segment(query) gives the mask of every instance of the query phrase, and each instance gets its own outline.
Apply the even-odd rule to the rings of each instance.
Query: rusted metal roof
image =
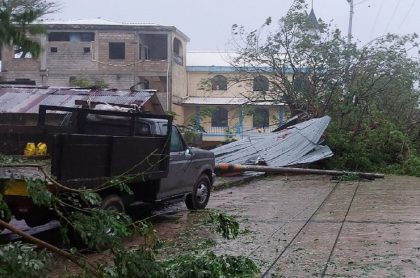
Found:
[[[310,163],[319,160],[333,156],[332,152],[328,146],[322,146],[318,144],[331,119],[328,115],[323,117],[309,120],[295,125],[278,132],[250,136],[241,140],[213,149],[216,159],[216,163],[229,163],[244,164],[248,159],[256,156],[261,158],[270,166],[287,166]]]
[[[92,90],[80,89],[58,88],[8,87],[0,87],[0,113],[37,113],[40,105],[52,105],[70,107],[75,107],[75,100],[110,103],[114,104],[127,105],[135,104],[141,106],[154,96],[154,91],[136,91],[132,92],[127,90]]]

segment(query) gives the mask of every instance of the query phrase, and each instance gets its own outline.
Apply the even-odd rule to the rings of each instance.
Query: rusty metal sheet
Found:
[[[58,88],[31,88],[25,87],[21,88],[11,87],[0,87],[0,113],[38,113],[39,105],[50,105],[70,107],[75,107],[75,100],[80,100],[96,102],[100,102],[125,105],[135,104],[141,106],[153,97],[154,91],[148,91],[132,92],[128,90],[96,90],[80,89]]]
[[[312,119],[308,121],[300,123],[278,132],[253,136],[251,135],[241,140],[213,149],[216,159],[216,163],[229,163],[244,164],[249,158],[257,156],[261,157],[270,166],[286,166],[309,163],[329,157],[333,155],[332,151],[326,146],[320,146],[319,142],[331,119],[328,115],[321,118]]]

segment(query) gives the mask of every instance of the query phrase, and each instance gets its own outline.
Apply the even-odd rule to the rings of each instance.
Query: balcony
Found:
[[[278,126],[273,125],[273,126],[262,128],[254,128],[246,129],[240,126],[236,127],[209,127],[205,128],[206,133],[203,133],[203,141],[223,141],[229,138],[237,139],[241,139],[247,136],[256,136],[256,135],[269,133],[278,128]]]

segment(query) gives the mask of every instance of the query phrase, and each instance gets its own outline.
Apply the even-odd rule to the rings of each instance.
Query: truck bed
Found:
[[[70,187],[95,187],[116,177],[129,176],[140,181],[160,179],[166,177],[168,172],[170,136],[172,125],[172,117],[164,115],[153,115],[134,111],[126,112],[40,105],[38,126],[9,126],[0,128],[0,153],[13,154],[22,154],[25,144],[29,142],[46,142],[48,149],[49,158],[39,158],[16,156],[12,159],[2,159],[9,163],[0,168],[0,179],[4,179],[24,177],[36,177],[45,178],[38,167],[42,166],[45,172],[54,177],[58,182]],[[144,133],[142,119],[159,119],[165,122],[167,128],[163,134]],[[0,165],[4,164],[0,156]],[[56,115],[61,115],[58,120]]]

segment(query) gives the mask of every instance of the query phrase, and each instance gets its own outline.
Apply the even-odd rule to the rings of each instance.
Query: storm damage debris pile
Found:
[[[250,160],[264,161],[266,165],[273,166],[288,166],[311,163],[320,160],[333,156],[331,149],[327,146],[320,145],[321,138],[331,119],[328,115],[321,118],[315,118],[292,126],[277,132],[252,136],[213,149],[216,159],[216,163],[249,164]]]

